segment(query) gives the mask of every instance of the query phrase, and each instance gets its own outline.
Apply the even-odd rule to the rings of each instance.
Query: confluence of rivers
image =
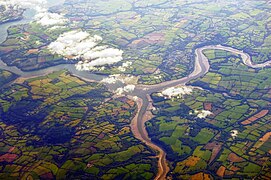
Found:
[[[166,158],[166,154],[162,147],[152,142],[147,133],[145,126],[146,121],[150,120],[151,116],[150,108],[152,107],[152,101],[150,97],[150,94],[161,91],[167,88],[173,87],[179,85],[184,85],[190,81],[197,78],[201,77],[209,71],[210,66],[209,62],[207,58],[203,53],[204,50],[213,50],[215,49],[228,51],[241,56],[244,64],[250,67],[255,68],[262,68],[267,66],[271,66],[271,60],[261,64],[253,64],[250,56],[242,51],[233,48],[220,45],[212,45],[203,47],[195,49],[195,67],[193,72],[187,76],[180,79],[165,82],[153,85],[137,85],[134,91],[127,94],[129,98],[136,96],[138,97],[137,101],[138,109],[136,114],[131,123],[131,128],[133,133],[135,137],[141,141],[154,150],[158,152],[158,172],[155,178],[157,180],[162,180],[166,179],[167,174],[169,171],[169,167]],[[43,76],[55,71],[66,69],[76,76],[86,80],[98,82],[106,76],[92,74],[88,72],[81,71],[77,71],[73,64],[67,64],[54,66],[39,70],[28,72],[24,72],[16,67],[12,66],[7,66],[4,62],[0,60],[0,68],[10,71],[20,76],[19,78],[26,79],[39,76]],[[28,23],[31,19],[26,19],[24,20],[7,23],[0,25],[0,45],[7,37],[7,30],[10,26]]]

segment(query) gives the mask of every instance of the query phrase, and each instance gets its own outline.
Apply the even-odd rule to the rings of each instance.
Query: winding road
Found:
[[[137,112],[131,123],[131,128],[133,133],[135,137],[157,152],[158,162],[158,172],[155,179],[160,180],[166,179],[167,174],[169,171],[169,167],[166,158],[166,153],[163,148],[151,141],[146,130],[145,126],[145,122],[152,118],[152,114],[150,110],[152,109],[152,100],[150,96],[152,93],[161,91],[164,89],[172,87],[179,85],[184,85],[190,81],[197,78],[201,77],[209,71],[210,65],[207,58],[203,53],[204,50],[211,50],[215,49],[228,51],[241,56],[244,64],[250,67],[255,68],[261,68],[271,66],[271,60],[261,64],[253,64],[250,56],[242,51],[233,48],[220,45],[214,45],[212,46],[206,46],[199,48],[195,50],[195,67],[193,72],[187,76],[180,79],[164,82],[159,84],[151,85],[137,85],[135,89],[132,93],[127,93],[128,97],[136,100],[138,108]],[[84,79],[90,81],[100,81],[106,76],[91,74],[87,72],[77,71],[74,65],[71,64],[59,65],[35,71],[27,72],[22,71],[16,67],[7,66],[4,62],[0,60],[0,68],[7,70],[19,75],[21,80],[39,76],[43,76],[55,71],[66,69],[76,76]],[[25,20],[21,21],[15,22],[0,25],[0,44],[6,39],[7,35],[6,31],[9,26],[29,22],[29,20]],[[138,97],[135,99],[132,97]]]

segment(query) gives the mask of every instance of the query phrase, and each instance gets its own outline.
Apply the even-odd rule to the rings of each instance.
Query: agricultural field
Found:
[[[125,97],[113,98],[111,93],[102,84],[87,82],[80,79],[63,70],[49,75],[26,80],[23,84],[14,84],[1,90],[0,101],[0,166],[1,170],[0,175],[0,179],[63,179],[67,178],[98,179],[113,179],[117,178],[132,179],[152,179],[156,172],[157,166],[157,160],[153,151],[138,140],[133,137],[130,128],[130,123],[137,107],[135,102]]]
[[[53,31],[51,31],[37,24],[34,23],[30,24],[26,24],[19,26],[13,26],[8,29],[9,36],[0,48],[0,58],[10,66],[16,66],[24,71],[26,71],[48,67],[56,65],[63,63],[71,63],[71,61],[67,61],[60,57],[56,55],[50,54],[48,49],[45,48],[45,44],[49,45],[48,44],[58,37],[61,33],[65,31],[65,29],[61,29]]]
[[[124,61],[131,61],[133,65],[124,72],[121,72],[118,67],[122,62],[112,65],[97,73],[110,74],[122,73],[140,76],[139,82],[145,84],[154,84],[187,76],[194,69],[194,48],[208,44],[221,44],[243,50],[250,54],[254,62],[262,62],[271,57],[269,47],[271,42],[270,27],[270,6],[267,5],[268,1],[251,1],[241,0],[237,2],[236,0],[222,1],[211,0],[203,1],[195,0],[187,1],[167,0],[155,1],[151,0],[143,1],[144,0],[136,1],[112,0],[108,6],[109,1],[103,1],[85,0],[81,1],[73,0],[66,0],[64,6],[52,8],[51,11],[65,14],[65,17],[69,19],[70,23],[63,29],[51,30],[45,29],[34,23],[20,27],[12,27],[9,31],[9,35],[8,40],[1,45],[0,52],[3,60],[10,65],[15,65],[23,70],[33,70],[67,62],[74,63],[63,59],[63,57],[51,54],[46,48],[50,42],[54,41],[62,32],[75,29],[81,29],[93,35],[96,34],[104,38],[103,44],[111,45],[124,51],[123,57]]]
[[[1,61],[0,74],[0,179],[168,179],[271,179],[271,32],[271,3],[267,0],[118,0],[65,0],[53,5],[53,0],[47,4],[42,1],[24,0],[0,1],[0,37],[0,57]],[[251,57],[252,63],[251,67],[242,61],[245,55]],[[19,21],[26,10],[31,10],[23,21]],[[18,25],[3,24],[12,21]],[[11,6],[5,6],[8,2],[12,2]],[[267,65],[255,67],[260,63]]]
[[[240,99],[247,98],[257,100],[270,100],[269,92],[271,87],[271,77],[269,76],[271,72],[271,68],[262,68],[252,69],[242,63],[241,57],[234,54],[230,54],[229,52],[218,50],[208,50],[203,52],[210,60],[211,69],[205,76],[199,79],[195,80],[191,82],[192,85],[199,86],[209,90],[215,91],[219,93],[225,93],[236,98]]]
[[[6,70],[0,69],[0,87],[1,87],[10,82],[13,80],[15,80],[18,76],[15,74],[11,72]]]
[[[167,153],[167,157],[170,162],[173,173],[173,177],[185,179],[193,178],[196,172],[210,172],[206,176],[214,178],[236,178],[241,177],[250,179],[256,177],[260,179],[270,179],[271,175],[270,171],[271,163],[270,157],[271,153],[271,135],[270,137],[271,119],[270,92],[271,88],[270,77],[270,68],[254,69],[248,67],[244,65],[240,57],[234,54],[220,50],[207,50],[203,53],[208,57],[211,66],[209,72],[202,77],[192,81],[188,84],[198,88],[194,88],[192,93],[179,98],[164,99],[159,92],[152,94],[155,109],[153,110],[154,118],[149,122],[147,122],[147,127],[152,140],[163,146]],[[196,177],[205,175],[198,173]]]
[[[19,20],[23,18],[23,14],[24,10],[19,8],[10,7],[8,8],[1,4],[0,5],[0,24],[1,24],[13,21]]]

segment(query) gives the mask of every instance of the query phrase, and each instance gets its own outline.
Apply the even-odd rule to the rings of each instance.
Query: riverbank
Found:
[[[261,64],[256,64],[252,63],[251,57],[246,53],[242,51],[220,45],[215,46],[207,46],[199,48],[195,50],[195,63],[193,72],[187,76],[180,79],[169,81],[154,85],[137,85],[135,91],[131,93],[129,93],[129,97],[136,101],[138,107],[137,112],[135,116],[132,121],[131,126],[132,131],[135,137],[157,152],[158,162],[158,172],[155,179],[165,179],[169,171],[169,167],[167,163],[166,157],[166,153],[163,148],[156,144],[151,141],[146,130],[145,123],[153,117],[153,114],[151,113],[152,105],[152,101],[150,98],[151,93],[162,91],[163,89],[173,87],[182,84],[184,85],[190,81],[197,78],[201,77],[209,71],[210,65],[208,60],[202,51],[215,49],[228,51],[237,54],[241,56],[244,64],[250,67],[255,68],[261,68],[271,66],[271,60]],[[8,70],[21,76],[14,83],[20,83],[30,78],[42,76],[46,75],[52,72],[61,70],[66,69],[76,76],[87,81],[94,82],[92,81],[98,82],[105,77],[104,76],[91,74],[87,72],[81,71],[76,70],[73,64],[66,65],[60,64],[62,65],[53,66],[40,70],[28,72],[24,72],[19,69],[15,67],[10,67],[0,61],[0,67]],[[138,98],[136,99],[132,98],[135,96]]]
[[[187,83],[192,80],[201,76],[208,72],[210,67],[209,61],[203,53],[204,50],[211,50],[215,49],[228,51],[236,54],[241,55],[244,64],[251,67],[257,68],[270,66],[268,61],[264,63],[260,64],[253,64],[249,55],[241,51],[228,47],[219,45],[215,46],[206,46],[195,50],[195,69],[191,74],[186,77],[177,80],[169,81],[154,85],[149,86],[141,85],[137,85],[135,92],[130,93],[130,98],[137,96],[136,102],[138,107],[137,112],[131,124],[131,128],[133,133],[136,138],[140,140],[148,146],[155,150],[158,154],[158,171],[157,175],[155,179],[166,179],[166,176],[169,171],[169,168],[166,159],[166,154],[164,150],[160,147],[151,141],[149,137],[145,127],[145,123],[152,118],[151,110],[152,106],[152,101],[149,95],[152,93],[161,91],[166,88],[174,87],[174,86]],[[14,73],[18,72],[17,73],[21,76],[13,82],[21,83],[26,80],[34,77],[43,76],[54,71],[62,70],[66,68],[73,74],[78,77],[91,82],[99,82],[99,80],[94,80],[96,79],[100,79],[104,78],[98,75],[95,79],[93,79],[90,74],[85,73],[81,71],[76,70],[73,65],[60,65],[46,68],[46,69],[29,72],[24,72],[15,67],[10,67],[5,64],[6,63],[0,62],[1,68],[6,69]]]

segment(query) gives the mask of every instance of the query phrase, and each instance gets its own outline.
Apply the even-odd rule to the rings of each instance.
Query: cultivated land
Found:
[[[51,55],[46,49],[47,45],[58,37],[58,35],[70,29],[82,28],[92,34],[96,34],[101,35],[104,39],[104,44],[108,44],[116,47],[124,51],[124,61],[133,61],[133,64],[125,73],[136,75],[140,75],[140,83],[147,84],[154,84],[169,80],[177,79],[188,75],[193,69],[193,49],[199,45],[212,44],[222,44],[245,51],[251,55],[254,63],[266,61],[270,55],[269,47],[271,42],[270,27],[270,7],[266,1],[252,1],[240,0],[219,1],[209,0],[203,1],[195,0],[187,1],[163,0],[158,2],[149,0],[132,2],[122,0],[102,1],[87,0],[79,1],[67,0],[63,7],[51,9],[56,12],[65,12],[72,23],[68,25],[67,29],[62,29],[50,31],[43,28],[36,24],[27,25],[23,27],[11,28],[8,39],[0,48],[3,60],[10,65],[15,65],[24,70],[31,70],[67,62],[60,57]],[[116,67],[107,68],[102,73],[112,74],[113,73],[122,73]],[[107,6],[108,3],[115,5]]]
[[[48,179],[55,178],[59,179],[72,178],[90,178],[95,179],[99,177],[103,179],[112,179],[119,177],[130,179],[150,179],[155,175],[157,161],[155,157],[155,153],[138,140],[133,137],[130,128],[130,122],[137,108],[135,102],[124,97],[112,99],[112,95],[103,85],[95,83],[89,83],[73,76],[65,71],[60,71],[45,76],[27,80],[21,84],[13,84],[8,88],[1,90],[0,101],[1,110],[0,127],[1,128],[0,149],[1,179],[14,178],[41,178]]]
[[[186,95],[180,99],[165,99],[156,93],[152,94],[155,110],[153,112],[156,117],[147,123],[149,134],[152,140],[163,146],[167,153],[167,157],[171,165],[173,173],[173,177],[187,179],[191,178],[198,172],[207,170],[214,179],[220,177],[224,178],[243,177],[250,178],[257,177],[261,179],[270,178],[270,133],[270,120],[271,116],[270,111],[270,75],[270,68],[258,69],[254,69],[246,66],[238,55],[222,50],[211,50],[207,49],[203,51],[210,62],[210,68],[208,73],[201,78],[190,81],[191,85],[203,88],[201,89],[195,89],[191,95]],[[211,111],[211,115],[204,118],[197,117],[196,111],[204,110]]]
[[[23,14],[24,10],[22,9],[15,9],[12,7],[8,8],[4,7],[6,6],[0,5],[0,24],[3,24],[9,22],[23,19]]]
[[[15,80],[18,76],[15,74],[9,71],[4,70],[0,69],[0,87],[2,87],[6,84],[12,81],[13,80]]]
[[[56,64],[75,63],[75,60],[66,60],[59,56],[50,53],[46,47],[64,32],[79,28],[92,34],[100,34],[104,39],[102,44],[112,46],[124,50],[124,61],[134,62],[124,73],[115,66],[109,66],[99,73],[108,74],[123,73],[138,76],[140,85],[136,85],[135,91],[128,96],[115,96],[103,84],[87,81],[65,70],[32,78],[22,77],[13,82],[18,76],[7,70],[0,70],[0,94],[0,173],[1,179],[14,178],[36,178],[51,179],[55,178],[130,179],[163,179],[167,176],[176,179],[193,179],[246,178],[271,179],[271,135],[270,131],[271,107],[271,68],[269,68],[271,35],[270,34],[271,22],[270,5],[265,1],[226,1],[208,0],[204,1],[194,0],[189,1],[161,0],[133,1],[115,0],[105,1],[83,0],[66,0],[66,4],[50,9],[55,12],[64,12],[71,22],[65,28],[52,30],[33,23],[9,27],[7,40],[0,45],[0,58],[9,65],[14,65],[25,71],[32,71],[43,68],[50,68]],[[179,98],[168,99],[161,96],[160,91],[184,83],[194,88],[192,93]],[[201,111],[211,112],[206,117],[198,116]],[[134,94],[140,98],[134,99]]]

